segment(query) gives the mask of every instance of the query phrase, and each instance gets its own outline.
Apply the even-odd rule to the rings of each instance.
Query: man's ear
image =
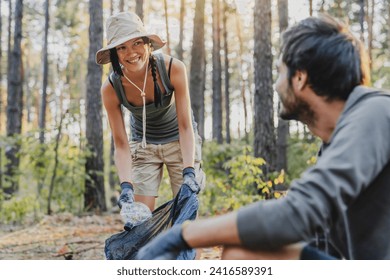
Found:
[[[298,70],[295,74],[292,79],[292,83],[295,90],[299,90],[300,91],[304,89],[307,84],[308,79],[306,71],[302,71]]]

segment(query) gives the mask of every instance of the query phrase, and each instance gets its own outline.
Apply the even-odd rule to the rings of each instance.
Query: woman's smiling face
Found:
[[[149,45],[141,38],[136,38],[125,42],[117,46],[116,49],[118,56],[120,64],[124,66],[127,71],[135,72],[143,69],[146,62],[149,57],[150,52]]]

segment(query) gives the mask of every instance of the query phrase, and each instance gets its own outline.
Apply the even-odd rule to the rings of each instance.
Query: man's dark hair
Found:
[[[316,94],[326,97],[330,100],[340,99],[345,101],[355,86],[360,85],[368,85],[370,78],[369,67],[367,55],[361,42],[348,31],[345,25],[330,16],[322,15],[319,18],[311,17],[301,21],[287,30],[283,35],[282,54],[282,60],[286,65],[288,69],[288,77],[290,84],[292,78],[297,71],[305,71],[308,76],[308,84]]]

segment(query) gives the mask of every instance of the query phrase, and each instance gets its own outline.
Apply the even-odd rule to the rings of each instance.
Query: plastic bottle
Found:
[[[131,203],[123,203],[122,206],[120,213],[122,219],[125,224],[124,229],[128,231],[132,229],[132,228],[141,224],[147,220],[152,216],[152,214],[149,208],[144,204],[140,202],[133,202]]]

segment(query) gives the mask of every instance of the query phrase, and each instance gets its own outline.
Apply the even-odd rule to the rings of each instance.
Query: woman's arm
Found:
[[[132,177],[133,179],[132,170],[131,155],[126,132],[124,122],[123,116],[121,110],[120,103],[114,89],[107,79],[101,89],[103,104],[107,112],[109,122],[114,142],[115,148],[114,158],[120,182],[128,182],[132,183]]]
[[[191,105],[188,84],[188,80],[185,66],[180,60],[174,59],[172,63],[171,74],[171,82],[175,90],[175,97],[177,117],[178,121],[179,133],[179,139],[183,160],[183,168],[190,167],[194,167],[195,142],[192,122],[191,115]]]

